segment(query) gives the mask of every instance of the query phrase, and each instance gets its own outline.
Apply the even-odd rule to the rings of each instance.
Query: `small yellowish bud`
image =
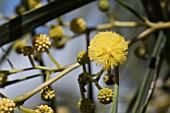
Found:
[[[86,28],[86,24],[83,18],[76,18],[72,20],[70,24],[70,29],[75,33],[80,34],[85,32]]]
[[[54,113],[53,109],[47,105],[43,105],[36,107],[39,108],[35,110],[35,113]]]
[[[113,93],[112,89],[108,88],[104,88],[100,90],[98,94],[98,99],[100,103],[105,104],[110,104],[113,100]]]
[[[30,46],[25,46],[22,48],[22,52],[24,56],[30,55],[34,54],[34,49]]]
[[[15,49],[16,53],[21,54],[22,52],[22,48],[25,46],[27,46],[27,43],[26,42],[21,40],[18,40],[14,43],[13,48]]]
[[[110,2],[109,4],[108,0],[101,0],[98,2],[98,6],[101,11],[108,11],[110,7]]]
[[[54,27],[50,29],[49,33],[49,37],[55,39],[53,40],[57,40],[57,41],[61,39],[61,37],[65,36],[64,35],[64,31],[62,27],[63,26],[58,25],[54,26]]]
[[[51,44],[51,42],[49,38],[50,37],[48,37],[44,34],[40,34],[36,35],[33,39],[32,43],[36,51],[41,52],[43,52],[50,48]]]
[[[4,99],[0,100],[0,113],[13,113],[14,112],[16,108],[16,104],[11,100],[7,98],[2,98]]]
[[[55,98],[55,91],[49,88],[50,87],[45,87],[45,88],[41,90],[41,99],[45,101],[50,101]]]

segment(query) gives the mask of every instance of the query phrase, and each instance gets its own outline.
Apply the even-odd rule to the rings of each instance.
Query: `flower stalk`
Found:
[[[118,65],[115,69],[115,80],[114,91],[113,102],[111,110],[111,113],[118,113],[118,105],[119,91],[119,68]]]

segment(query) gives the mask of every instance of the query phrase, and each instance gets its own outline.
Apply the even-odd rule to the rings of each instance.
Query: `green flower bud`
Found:
[[[116,82],[115,81],[114,75],[108,74],[107,73],[104,77],[104,82],[108,85],[112,85]]]
[[[72,20],[70,24],[70,28],[74,33],[81,34],[85,32],[86,28],[86,24],[83,18],[76,18]]]
[[[63,26],[58,25],[54,26],[54,27],[50,29],[49,33],[49,37],[55,39],[53,40],[57,40],[57,41],[61,39],[61,37],[65,36],[64,35],[64,31],[62,27]]]
[[[108,0],[101,0],[98,2],[98,6],[101,11],[108,11],[110,7],[110,2],[109,4]]]
[[[82,72],[79,76],[78,80],[79,84],[81,84],[85,85],[91,82],[91,76],[87,74],[83,73]]]
[[[34,49],[30,46],[25,46],[22,48],[22,52],[24,56],[30,55],[34,54]]]
[[[78,102],[78,108],[81,112],[82,113],[92,113],[94,110],[94,104],[92,100],[88,99],[80,99]]]

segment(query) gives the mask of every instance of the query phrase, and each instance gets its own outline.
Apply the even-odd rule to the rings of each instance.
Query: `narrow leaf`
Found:
[[[7,43],[14,41],[18,39],[24,34],[32,31],[37,27],[51,20],[68,12],[79,7],[91,2],[95,0],[59,0],[55,1],[54,1],[46,5],[36,9],[32,10],[31,10],[27,12],[22,15],[17,16],[16,18],[12,19],[8,22],[0,26],[0,46],[1,46]]]
[[[140,89],[139,94],[136,101],[135,105],[133,109],[133,113],[140,113],[141,110],[147,99],[148,95],[151,85],[152,82],[154,78],[154,75],[155,65],[158,59],[157,58],[159,57],[160,49],[160,45],[165,42],[164,39],[162,32],[161,31],[160,35],[157,40],[153,51],[152,54],[152,55],[149,66],[146,71],[143,82],[142,83]]]

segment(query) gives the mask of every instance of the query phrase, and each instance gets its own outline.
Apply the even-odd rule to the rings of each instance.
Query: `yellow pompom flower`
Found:
[[[103,67],[105,70],[110,69],[112,69],[120,64],[122,64],[126,61],[127,57],[126,56],[128,52],[127,53],[128,45],[128,44],[122,36],[114,32],[100,32],[96,35],[95,35],[93,39],[92,39],[88,48],[88,52],[90,59],[90,60],[94,60],[99,64],[103,65]]]
[[[0,100],[0,113],[13,113],[16,109],[16,104],[13,102],[14,101],[7,98],[2,98],[2,100]]]

